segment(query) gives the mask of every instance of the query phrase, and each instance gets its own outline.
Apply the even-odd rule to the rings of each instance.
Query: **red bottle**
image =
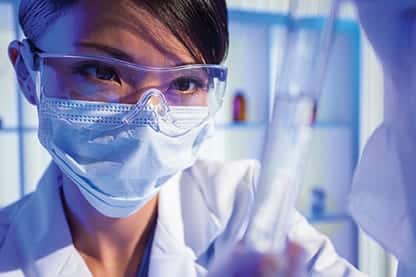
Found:
[[[236,122],[242,122],[246,121],[246,100],[244,95],[241,91],[237,91],[234,96],[233,101],[233,121]]]

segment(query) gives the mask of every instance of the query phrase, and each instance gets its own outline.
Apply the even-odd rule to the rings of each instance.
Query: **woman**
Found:
[[[224,59],[228,45],[226,3],[220,0],[142,1],[81,0],[77,1],[22,0],[19,14],[20,23],[27,39],[10,43],[9,54],[22,90],[28,101],[37,106],[39,118],[39,139],[52,156],[53,162],[41,180],[35,192],[3,210],[0,215],[0,275],[11,276],[91,276],[185,276],[199,276],[207,274],[207,265],[222,252],[225,244],[240,241],[246,230],[255,190],[256,163],[249,161],[226,163],[196,161],[196,154],[200,145],[210,133],[213,116],[221,105],[226,77],[226,69],[219,65]],[[351,266],[337,256],[327,239],[318,233],[299,215],[295,213],[289,238],[306,248],[309,273],[331,276],[360,275]]]

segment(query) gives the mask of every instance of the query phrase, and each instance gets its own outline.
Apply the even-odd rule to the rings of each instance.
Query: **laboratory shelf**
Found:
[[[258,129],[266,127],[266,123],[264,122],[240,122],[242,123],[236,122],[231,122],[229,123],[217,123],[215,124],[216,128],[220,129],[221,130],[232,130],[251,129]]]
[[[339,222],[352,221],[352,220],[351,216],[345,213],[327,213],[329,214],[317,215],[313,215],[307,216],[307,220],[311,223],[313,224],[322,223],[334,223]]]
[[[35,127],[20,127],[22,128],[16,127],[2,127],[4,128],[0,128],[0,133],[20,133],[20,132],[24,133],[28,133],[37,132],[37,128]]]
[[[267,126],[267,122],[240,122],[242,123],[235,122],[232,122],[228,123],[217,123],[215,124],[216,128],[223,130],[243,129],[248,128],[246,129],[264,128]],[[344,122],[339,122],[333,121],[335,122],[318,122],[313,125],[313,128],[320,129],[350,129],[354,126],[353,125],[352,123]]]
[[[287,15],[281,13],[271,12],[256,10],[251,10],[247,9],[247,10],[239,8],[234,8],[232,7],[228,9],[228,13],[229,21],[236,22],[248,23],[259,24],[269,25],[280,24],[285,24],[288,19]]]
[[[266,25],[270,26],[277,25],[283,25],[287,24],[288,20],[288,16],[284,13],[274,12],[270,12],[263,10],[254,10],[238,8],[232,7],[228,9],[228,13],[229,21],[233,22],[237,22]],[[320,17],[306,17],[295,23],[302,28],[313,29],[320,29],[324,26],[325,19]],[[344,32],[358,32],[359,28],[356,20],[343,18],[342,19],[338,19],[336,27],[337,31]]]
[[[337,122],[333,121],[335,122],[316,122],[313,126],[314,128],[319,129],[343,129],[347,128],[350,129],[354,126],[353,125],[352,123],[344,122]]]

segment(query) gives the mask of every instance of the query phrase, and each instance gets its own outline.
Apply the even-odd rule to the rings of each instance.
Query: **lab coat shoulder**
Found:
[[[1,209],[0,210],[0,249],[1,249],[4,241],[5,241],[9,228],[19,213],[19,212],[26,204],[30,198],[32,194],[29,194],[17,201]]]

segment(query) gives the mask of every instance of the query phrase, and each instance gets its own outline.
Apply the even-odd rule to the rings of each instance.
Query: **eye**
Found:
[[[203,81],[196,78],[182,77],[171,82],[170,89],[177,90],[179,93],[184,94],[191,94],[196,92],[199,90],[203,89],[205,87]]]
[[[120,79],[115,69],[109,66],[99,64],[89,63],[91,64],[86,64],[79,66],[78,71],[84,76],[91,79],[99,81],[114,82],[121,83]]]

